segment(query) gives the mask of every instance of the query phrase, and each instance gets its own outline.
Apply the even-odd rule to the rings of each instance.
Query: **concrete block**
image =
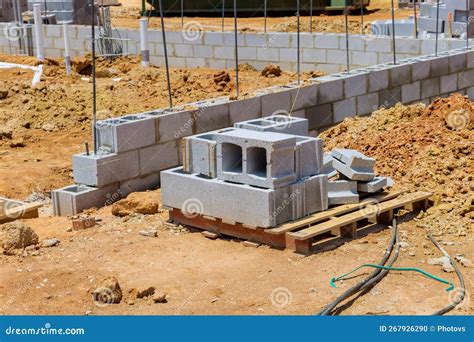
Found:
[[[235,123],[233,127],[256,131],[265,132],[271,132],[288,134],[304,136],[308,135],[308,119],[284,115],[273,115],[275,116],[270,116],[259,119]]]
[[[420,100],[421,98],[421,83],[422,82],[418,81],[410,84],[406,84],[401,86],[401,102],[405,104]]]
[[[158,171],[157,173],[153,173],[146,176],[136,178],[121,182],[120,185],[120,193],[122,197],[126,197],[129,194],[133,192],[145,191],[149,190],[153,190],[158,188],[160,184],[160,174]]]
[[[434,33],[438,30],[439,34],[445,32],[445,21],[443,20],[439,20],[437,26],[436,16],[435,18],[425,17],[419,17],[418,22],[418,30],[421,31],[425,31],[429,32]]]
[[[154,145],[147,147],[138,150],[139,154],[139,162],[140,176],[145,176],[154,173],[162,171],[162,170],[177,166],[179,163],[178,149],[178,145],[177,141],[171,141],[166,143]],[[129,177],[127,179],[137,178],[135,177]]]
[[[458,76],[458,89],[462,89],[466,88],[471,87],[474,85],[474,70],[472,69],[459,73]]]
[[[320,138],[307,137],[297,136],[296,138],[295,161],[297,178],[299,179],[308,177],[322,173],[324,164],[323,163],[323,157],[324,153],[323,148],[324,141]]]
[[[219,179],[239,183],[252,185],[267,188],[275,188],[284,186],[295,182],[296,178],[295,155],[296,137],[291,135],[271,132],[261,132],[242,129],[235,129],[235,130],[224,132],[216,135],[217,145],[217,175]]]
[[[308,108],[306,110],[306,117],[308,120],[308,126],[309,130],[319,129],[319,128],[331,125],[333,122],[333,118],[332,105],[328,103],[329,104],[325,104]]]
[[[203,33],[203,37],[204,45],[224,45],[224,37],[222,33],[218,32],[211,32],[207,31]]]
[[[325,34],[316,34],[314,37],[314,44],[315,48],[326,49],[339,49],[339,36],[335,34],[329,34],[323,33]]]
[[[193,113],[190,111],[181,111],[183,112],[164,113],[161,115],[157,116],[155,121],[156,125],[156,143],[160,143],[182,138],[193,134],[194,120]]]
[[[214,103],[211,101],[206,101],[193,104],[198,108],[193,114],[195,121],[195,133],[201,133],[224,128],[230,126],[229,103],[224,101],[223,102],[217,101]]]
[[[369,114],[378,109],[379,109],[379,94],[378,92],[374,92],[366,95],[362,95],[357,97],[357,115],[364,115]]]
[[[291,106],[294,111],[311,107],[318,105],[318,84],[311,84],[313,85],[297,87],[295,90],[291,91]]]
[[[378,56],[376,52],[353,51],[352,51],[351,52],[351,59],[355,64],[364,65],[374,65],[378,63]]]
[[[431,59],[431,71],[430,75],[433,79],[433,77],[438,77],[443,75],[447,75],[449,72],[449,58],[442,56],[444,57],[440,57]]]
[[[321,77],[317,79],[320,83],[318,86],[318,100],[320,104],[329,103],[340,100],[344,98],[343,91],[344,87],[343,86],[343,80],[336,77],[330,76],[324,76],[326,77]]]
[[[433,79],[429,79],[421,81],[421,98],[424,99],[429,97],[436,96],[440,95],[440,79],[438,78],[431,78]]]
[[[397,54],[400,53],[407,53],[413,55],[419,55],[420,53],[420,43],[419,39],[409,38],[401,38],[397,39],[398,44],[396,44],[396,50]],[[410,35],[414,35],[414,29],[413,27],[410,31]]]
[[[443,94],[455,92],[457,89],[458,82],[458,78],[456,73],[453,74],[440,77],[440,93]]]
[[[99,208],[112,203],[121,198],[121,194],[117,183],[100,188],[91,187],[83,185],[72,185],[59,189],[53,190],[51,193],[53,204],[54,215],[59,216],[69,216],[81,213],[83,210],[95,207]]]
[[[155,143],[155,119],[141,115],[128,115],[118,118],[105,120],[97,122],[97,136],[99,148],[104,148],[110,150],[111,152],[118,153],[151,145]]]
[[[217,144],[216,139],[216,134],[234,129],[232,128],[227,128],[222,130],[214,131],[209,132],[184,138],[182,142],[183,153],[183,168],[185,172],[204,175],[213,178],[217,177],[216,152],[216,148]]]
[[[327,61],[329,61],[332,63],[339,64],[343,64],[343,65],[347,64],[347,55],[345,50],[327,50]]]
[[[289,48],[290,46],[290,35],[287,33],[273,32],[267,34],[267,38],[266,45],[268,47]]]
[[[266,35],[264,34],[257,34],[247,33],[245,36],[245,45],[248,46],[258,47],[262,48],[265,46],[266,40]]]
[[[73,167],[74,181],[77,183],[101,188],[100,187],[138,177],[140,175],[138,151],[137,149],[117,154],[107,154],[87,155],[84,153],[73,156]]]
[[[474,87],[471,87],[466,90],[466,94],[472,102],[473,100],[474,102]]]
[[[344,78],[344,93],[346,98],[352,97],[368,93],[367,92],[368,86],[368,77],[367,73],[359,73],[353,72],[348,77]]]
[[[449,73],[453,73],[460,72],[466,69],[467,67],[467,56],[465,52],[464,53],[460,53],[452,55],[448,57]]]
[[[328,175],[328,178],[331,178],[337,175],[337,171],[333,166],[333,159],[334,159],[330,153],[326,153],[326,151],[323,156],[323,173]]]
[[[366,51],[369,52],[383,52],[387,53],[392,52],[392,39],[389,37],[375,37],[374,39],[366,41]]]
[[[261,93],[260,98],[262,106],[262,115],[267,116],[276,114],[289,113],[291,106],[291,93],[288,91],[276,91],[269,90],[269,93]]]
[[[372,181],[366,182],[357,182],[357,191],[362,192],[370,193],[374,193],[379,191],[383,189],[384,187],[388,186],[389,181],[388,183],[389,178],[388,177],[384,177],[376,176]]]
[[[320,49],[312,49],[306,48],[302,49],[302,55],[301,53],[302,62],[307,63],[326,63],[327,61],[326,54],[326,50]]]
[[[334,181],[328,181],[328,202],[329,206],[346,204],[359,203],[359,196],[357,192],[357,182],[353,181],[343,180],[338,180]]]
[[[422,58],[416,58],[417,62],[412,64],[412,80],[413,82],[422,80],[428,78],[429,78],[431,65],[430,58],[426,58],[420,57]]]
[[[216,46],[215,49],[215,58],[228,59],[233,59],[235,58],[234,49],[232,46]]]
[[[203,45],[193,45],[193,57],[204,58],[214,58],[214,51],[212,47]]]
[[[411,82],[411,76],[412,72],[411,68],[411,64],[402,64],[400,65],[391,65],[393,66],[389,69],[390,81],[390,86],[393,87],[402,86],[400,85],[406,84]]]
[[[257,59],[259,60],[271,62],[278,62],[279,60],[279,49],[277,48],[273,48],[269,47],[263,48],[263,47],[257,49]]]
[[[300,199],[304,199],[304,206],[300,206],[300,209],[294,219],[298,219],[313,213],[322,211],[327,210],[329,205],[328,196],[328,179],[327,175],[315,175],[317,176],[310,177],[303,180],[292,186],[299,187],[301,192],[302,192],[299,197]]]
[[[238,122],[255,119],[261,117],[261,102],[259,97],[254,97],[240,100],[232,101],[229,103],[230,119],[230,124],[233,125]]]
[[[357,112],[356,105],[356,100],[355,98],[352,98],[348,99],[336,102],[333,103],[333,117],[334,123],[337,123],[342,121],[346,118],[355,116]]]
[[[387,68],[380,67],[382,68],[377,68],[373,70],[370,71],[368,75],[368,91],[371,92],[377,91],[388,88],[389,86],[389,72]]]
[[[401,87],[395,87],[397,88],[388,89],[384,89],[379,92],[379,96],[380,106],[384,106],[386,109],[395,105],[399,102],[401,102]]]

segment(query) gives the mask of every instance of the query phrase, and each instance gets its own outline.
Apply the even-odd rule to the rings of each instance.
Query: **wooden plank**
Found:
[[[356,211],[310,227],[300,231],[287,233],[287,235],[297,240],[305,240],[326,232],[330,231],[336,228],[349,225],[350,224],[366,218],[367,216],[366,211],[359,210]],[[374,205],[374,212],[381,213],[405,206],[407,204],[427,199],[433,194],[426,192],[416,192],[414,193],[408,194],[401,197]]]
[[[367,198],[360,202],[355,204],[351,204],[343,205],[332,208],[325,211],[316,213],[301,219],[291,222],[283,224],[277,227],[273,228],[266,229],[266,233],[278,235],[285,233],[322,221],[329,219],[335,216],[345,214],[349,212],[357,210],[375,202],[377,203],[393,199],[406,192],[407,191],[395,191],[397,192],[386,193],[382,193],[373,197]]]
[[[4,223],[10,221],[22,218],[28,213],[36,211],[37,213],[37,209],[43,206],[43,204],[35,203],[26,203],[22,205],[14,207],[8,209],[8,213],[5,212],[4,209],[8,201],[6,202],[2,199],[3,208],[0,214],[0,222]],[[31,218],[31,215],[28,215],[28,218]],[[18,203],[17,201],[13,201],[11,202]]]

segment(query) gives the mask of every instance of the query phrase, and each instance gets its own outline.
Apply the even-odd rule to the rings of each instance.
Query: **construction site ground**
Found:
[[[139,24],[138,19],[140,18],[141,0],[121,0],[121,6],[116,7],[112,7],[111,12],[113,25],[118,28],[138,28]],[[339,11],[327,12],[315,11],[313,18],[313,32],[334,32],[341,33],[345,32],[345,22],[344,15]],[[364,33],[370,33],[370,22],[377,20],[386,20],[391,18],[391,4],[390,0],[371,0],[371,4],[364,13]],[[185,28],[199,29],[207,31],[220,31],[222,28],[222,20],[220,16],[216,15],[209,17],[198,17],[186,16],[183,22],[188,23]],[[293,32],[297,30],[296,16],[267,16],[267,31]],[[264,32],[263,1],[262,2],[262,8],[250,17],[242,18],[238,18],[238,29],[242,31],[251,32]],[[349,33],[361,33],[361,28],[360,11],[356,10],[349,15]],[[169,30],[182,30],[181,16],[173,16],[165,14],[165,27]],[[302,10],[301,15],[301,31],[309,32],[310,24],[309,11]],[[403,8],[399,10],[397,6],[394,13],[396,19],[404,19],[413,14],[413,9]],[[160,17],[151,17],[149,24],[150,29],[156,29],[161,28]],[[234,30],[234,25],[233,18],[226,18],[224,22],[224,30],[229,31]],[[147,3],[147,9],[150,8]]]
[[[160,190],[133,194],[123,206],[130,211],[119,216],[112,214],[112,207],[86,211],[87,215],[101,220],[97,226],[81,231],[71,231],[71,217],[53,217],[49,191],[72,183],[71,155],[84,150],[84,144],[91,137],[91,84],[87,74],[88,60],[75,60],[73,77],[66,77],[60,60],[47,60],[42,82],[31,88],[32,71],[13,69],[0,72],[0,187],[0,196],[41,201],[45,204],[38,219],[21,220],[36,231],[40,239],[57,238],[60,245],[11,255],[0,255],[0,314],[254,314],[312,314],[368,274],[369,270],[360,271],[356,276],[339,283],[335,290],[328,284],[331,278],[349,271],[363,263],[376,263],[381,257],[390,237],[390,230],[376,225],[370,234],[351,241],[347,240],[307,257],[262,246],[257,248],[247,247],[238,240],[226,239],[209,240],[193,230],[165,225],[168,214],[163,209],[151,215],[138,212],[153,212],[160,199]],[[442,256],[425,236],[431,231],[451,255],[461,255],[468,260],[473,260],[473,142],[474,104],[460,94],[438,100],[431,105],[398,106],[377,111],[369,117],[349,119],[322,134],[326,151],[336,147],[355,148],[377,159],[376,172],[395,179],[397,189],[433,191],[434,206],[426,212],[401,216],[399,225],[403,245],[396,267],[418,267],[456,283],[455,273],[444,271],[442,266],[430,264],[429,259]],[[99,61],[98,98],[99,118],[112,117],[167,106],[164,68],[141,69],[136,59],[122,59],[115,62]],[[382,282],[348,309],[344,314],[430,314],[453,301],[453,292],[445,292],[446,286],[415,273],[392,271]],[[181,103],[232,94],[232,71],[228,69],[231,79],[225,86],[214,83],[214,76],[223,70],[192,69],[172,71],[176,102]],[[121,303],[103,307],[93,304],[91,292],[105,276],[116,276],[124,293]],[[291,74],[270,78],[262,76],[256,71],[248,69],[242,73],[242,88],[246,91],[275,84],[284,84],[296,77]],[[466,261],[462,267],[469,298],[451,314],[473,314],[472,290],[473,268]],[[130,294],[151,286],[168,295],[167,303],[157,303],[144,299],[132,299]],[[0,61],[34,64],[33,58],[0,56]],[[447,115],[455,110],[463,114],[464,124],[452,123]],[[157,228],[159,237],[145,237],[138,233],[146,228]],[[288,305],[280,305],[275,294],[282,295]]]

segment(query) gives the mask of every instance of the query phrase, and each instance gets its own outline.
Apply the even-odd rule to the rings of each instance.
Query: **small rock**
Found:
[[[14,141],[10,142],[10,148],[16,148],[25,147],[26,145],[24,139],[20,138],[21,139],[12,140]]]
[[[1,89],[0,92],[0,100],[4,99],[8,97],[8,92],[9,94],[8,90],[4,89]]]
[[[141,230],[139,233],[140,235],[148,237],[157,237],[157,230],[155,229],[144,229],[146,230]]]
[[[156,293],[155,291],[152,298],[154,303],[167,303],[167,294],[163,293]]]
[[[458,254],[455,256],[455,260],[456,260],[460,263],[465,267],[472,267],[472,262],[468,259],[463,256],[463,255]]]
[[[48,293],[44,293],[43,296],[44,299],[50,299],[53,297]]]
[[[117,279],[113,275],[104,279],[100,282],[98,287],[93,291],[93,301],[99,305],[116,304],[120,303],[122,296],[122,291],[119,284]]]
[[[4,254],[11,255],[15,254],[15,249],[23,249],[28,246],[35,245],[38,243],[39,238],[33,229],[23,223],[19,222],[12,222],[0,225],[0,247],[4,249]]]
[[[400,248],[404,249],[409,247],[409,243],[403,241],[399,243]]]
[[[42,125],[42,129],[47,132],[53,132],[55,130],[55,126],[54,125],[49,123],[46,123]]]
[[[53,247],[59,244],[60,242],[60,240],[56,238],[51,238],[53,239],[46,239],[42,241],[42,247],[46,248],[49,247]]]
[[[141,291],[138,291],[136,295],[137,298],[142,298],[150,296],[154,294],[155,292],[155,287],[149,287]]]
[[[431,258],[428,260],[428,264],[433,265],[441,265],[443,269],[443,271],[449,273],[454,272],[454,268],[453,268],[449,259],[450,258],[443,256],[445,257],[435,258]]]

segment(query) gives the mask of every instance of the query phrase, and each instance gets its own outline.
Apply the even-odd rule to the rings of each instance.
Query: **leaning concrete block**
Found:
[[[358,203],[359,199],[359,196],[357,192],[357,182],[353,181],[345,180],[338,180],[334,181],[328,181],[328,200],[329,206],[345,204]]]
[[[51,193],[53,204],[54,215],[59,216],[66,216],[75,215],[86,209],[94,207],[102,207],[105,205],[109,205],[122,197],[117,183],[100,188],[91,187],[83,185],[71,185],[60,189],[54,190]]]
[[[327,210],[329,205],[328,198],[328,179],[327,175],[318,175],[302,180],[304,192],[305,205],[305,209],[304,216],[309,215],[313,213],[322,211]]]
[[[351,180],[365,181],[369,181],[373,179],[376,175],[372,172],[355,171],[355,170],[349,167],[345,164],[336,159],[333,160],[333,165],[336,170],[340,173],[346,177]]]
[[[108,154],[86,155],[85,153],[76,155],[73,156],[73,169],[74,179],[75,183],[98,187],[99,187],[138,177],[139,175],[139,165],[138,150],[133,150],[131,151],[124,152],[117,154]]]
[[[348,178],[352,180],[363,180],[368,181],[373,179],[375,175],[373,170],[375,163],[375,159],[366,156],[359,152],[355,150],[349,149],[336,149],[330,152],[334,158],[333,163],[334,168],[342,174]]]
[[[149,117],[142,115],[129,115],[118,118],[99,121],[97,124],[97,137],[99,147],[109,149],[111,152],[116,153],[127,151],[151,145],[155,143],[155,118]]]
[[[261,132],[242,129],[237,129],[226,132],[216,135],[217,145],[217,174],[219,179],[240,183],[258,186],[266,188],[275,188],[290,184],[296,181],[296,174],[294,158],[294,152],[296,144],[296,140],[295,136],[285,134],[269,132]]]
[[[323,146],[324,142],[321,138],[303,137],[298,136],[296,139],[295,160],[297,177],[300,179],[322,173],[323,167]]]
[[[292,116],[284,115],[273,115],[261,119],[251,120],[235,123],[233,127],[239,128],[263,132],[271,132],[305,136],[308,135],[308,120],[304,118],[300,118]]]
[[[388,177],[384,177],[376,176],[372,181],[366,182],[358,182],[357,185],[357,190],[360,192],[373,193],[377,192],[381,190],[388,185]]]

